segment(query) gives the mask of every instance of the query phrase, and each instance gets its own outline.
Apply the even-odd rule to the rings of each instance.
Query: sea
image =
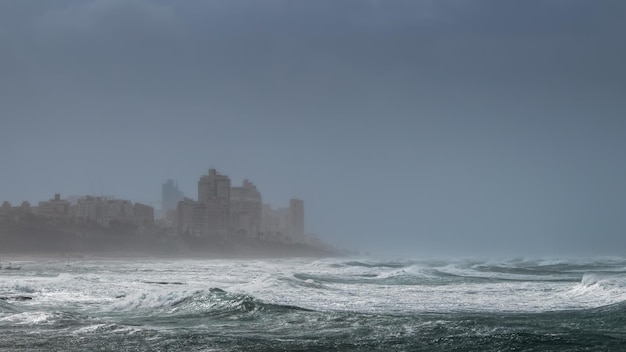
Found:
[[[61,258],[23,260],[12,262],[12,267],[20,266],[20,270],[0,270],[0,351],[626,351],[626,258],[563,259],[411,259],[395,260],[367,258],[215,259],[190,260],[85,258],[71,261]]]

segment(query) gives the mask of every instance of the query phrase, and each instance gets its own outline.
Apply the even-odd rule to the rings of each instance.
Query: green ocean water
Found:
[[[20,271],[0,271],[0,351],[626,351],[626,260],[619,258],[585,260],[497,260],[383,261],[361,259],[357,260],[331,259],[163,261],[159,260],[83,260],[68,267],[61,261],[22,261]]]

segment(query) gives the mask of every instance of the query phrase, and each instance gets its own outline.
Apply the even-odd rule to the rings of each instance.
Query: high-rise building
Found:
[[[297,242],[301,242],[304,238],[304,207],[303,200],[297,199],[291,199],[289,204],[288,227],[288,231],[293,240]]]
[[[201,177],[198,183],[198,201],[205,202],[219,200],[230,200],[230,194],[231,182],[228,176],[217,173],[216,169],[210,169],[208,174]]]
[[[184,196],[183,192],[179,190],[178,185],[174,180],[168,179],[162,186],[162,196],[161,209],[165,212],[168,210],[173,210],[177,209],[178,202],[183,200]]]
[[[241,187],[232,187],[230,195],[230,220],[232,232],[239,237],[257,238],[261,230],[262,200],[261,195],[254,184],[245,179]]]
[[[185,198],[179,202],[177,207],[178,213],[178,222],[177,220],[179,234],[185,234],[200,237],[206,237],[208,234],[208,224],[206,204],[187,198]]]
[[[211,236],[219,236],[224,238],[228,237],[230,221],[230,198],[231,182],[228,176],[217,173],[216,169],[210,169],[208,174],[201,177],[198,183],[198,201],[206,206],[208,225],[208,234]]]

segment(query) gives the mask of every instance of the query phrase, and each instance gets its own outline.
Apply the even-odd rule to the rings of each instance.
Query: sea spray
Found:
[[[0,300],[0,351],[75,350],[111,350],[262,351],[285,350],[358,351],[418,350],[423,351],[459,350],[476,351],[575,351],[598,350],[619,351],[626,343],[626,260],[548,260],[542,259],[426,261],[379,261],[369,258],[354,259],[218,260],[140,260],[77,261],[70,267],[49,262],[24,262],[20,275],[0,273],[0,297],[29,295],[30,301]]]

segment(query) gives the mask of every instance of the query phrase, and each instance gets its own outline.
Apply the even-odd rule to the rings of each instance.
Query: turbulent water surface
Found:
[[[106,351],[266,351],[285,350],[330,351],[626,351],[626,258],[591,260],[514,260],[396,261],[333,259],[229,260],[83,260],[67,265],[62,261],[21,261],[21,270],[0,270],[0,351]]]

